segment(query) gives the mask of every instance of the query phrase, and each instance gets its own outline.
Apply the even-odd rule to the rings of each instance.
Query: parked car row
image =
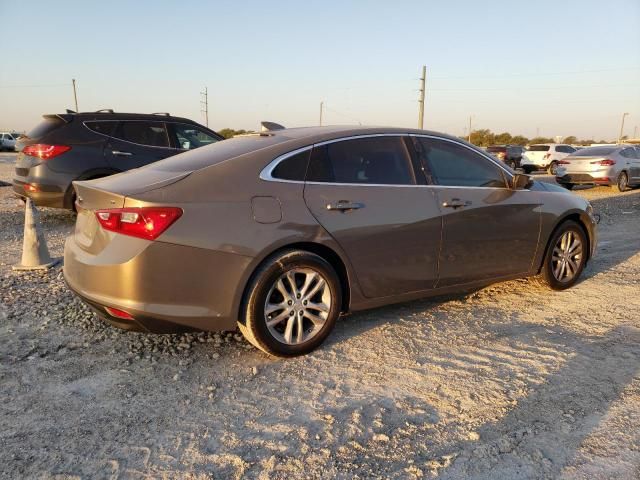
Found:
[[[0,132],[0,151],[14,151],[16,148],[16,143],[21,134],[13,132]]]

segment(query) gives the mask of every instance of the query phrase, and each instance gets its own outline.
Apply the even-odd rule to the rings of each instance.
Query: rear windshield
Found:
[[[28,132],[27,137],[34,139],[38,139],[51,132],[65,123],[62,119],[54,116],[48,116],[43,118],[43,119],[38,125]]]
[[[257,136],[238,137],[222,141],[162,160],[154,163],[150,165],[153,169],[171,172],[176,172],[195,171],[227,160],[236,157],[290,140],[290,138],[284,135],[275,135],[265,136],[255,135]]]
[[[604,147],[603,145],[599,147],[594,147],[584,148],[577,151],[570,155],[574,157],[579,156],[605,156],[610,154],[619,148],[618,147],[610,146]]]
[[[490,146],[486,148],[488,152],[502,152],[506,151],[506,147],[494,146]]]
[[[548,151],[550,148],[550,146],[546,145],[531,145],[528,150],[531,151]]]

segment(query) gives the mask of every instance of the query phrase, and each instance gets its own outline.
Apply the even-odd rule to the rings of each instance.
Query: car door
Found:
[[[640,147],[636,146],[634,149],[635,158],[631,160],[632,162],[632,167],[630,176],[633,178],[634,183],[640,183]]]
[[[622,156],[624,160],[625,164],[622,168],[626,170],[628,173],[630,183],[637,183],[640,179],[640,149],[633,147],[627,147],[620,151],[620,156]]]
[[[541,197],[537,192],[528,190],[514,190],[508,187],[508,172],[493,161],[467,146],[452,140],[434,137],[418,136],[416,140],[416,148],[435,191],[442,217],[443,232],[439,271],[438,287],[457,285],[529,272],[538,245],[541,217],[540,209]]]
[[[109,138],[104,149],[105,158],[111,167],[122,171],[140,167],[176,154],[178,150],[171,148],[168,133],[165,122],[157,121],[124,120],[119,123],[114,132]]]
[[[397,135],[377,135],[337,140],[314,146],[308,168],[304,192],[305,202],[316,219],[340,245],[348,256],[364,295],[369,299],[431,289],[436,285],[441,232],[440,214],[433,191],[424,186],[424,179],[417,176],[413,166],[408,137]]]

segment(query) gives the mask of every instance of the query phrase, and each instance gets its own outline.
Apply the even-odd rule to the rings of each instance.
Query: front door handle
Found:
[[[364,204],[356,202],[353,202],[345,200],[340,200],[332,204],[330,203],[326,205],[327,210],[334,211],[340,211],[345,212],[347,211],[359,209],[364,207]]]
[[[448,208],[455,208],[453,209],[461,208],[472,205],[472,202],[467,200],[467,201],[460,200],[460,199],[455,198],[448,201],[442,202],[442,206]]]
[[[113,150],[112,153],[113,155],[118,156],[130,156],[134,155],[130,152],[127,152],[123,151]]]

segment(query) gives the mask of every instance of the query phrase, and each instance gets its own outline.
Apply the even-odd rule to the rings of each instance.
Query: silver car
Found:
[[[597,146],[581,149],[559,161],[556,173],[556,181],[567,189],[571,189],[577,184],[609,185],[621,192],[626,190],[630,187],[640,185],[640,147],[629,145],[615,145],[611,146]]]

